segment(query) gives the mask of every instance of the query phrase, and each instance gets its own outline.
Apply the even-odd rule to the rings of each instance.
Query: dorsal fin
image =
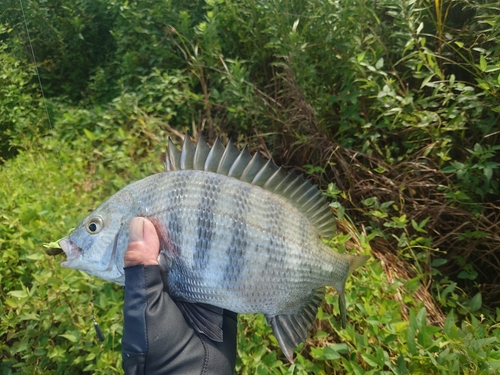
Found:
[[[225,148],[218,137],[211,149],[201,137],[196,146],[186,133],[182,149],[179,151],[169,138],[165,167],[165,171],[188,170],[200,170],[213,172],[235,178],[250,184],[258,186],[282,197],[292,204],[303,213],[322,237],[330,238],[335,235],[336,227],[334,216],[324,197],[316,186],[302,176],[293,172],[289,173],[275,165],[272,160],[266,160],[259,152],[252,156],[246,147],[240,152],[231,140]]]

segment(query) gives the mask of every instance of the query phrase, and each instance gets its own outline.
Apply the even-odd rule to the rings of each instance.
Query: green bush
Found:
[[[349,324],[346,330],[339,328],[337,296],[329,292],[309,340],[298,348],[296,363],[288,364],[262,315],[239,317],[237,374],[494,374],[500,370],[498,260],[498,202],[500,167],[498,137],[500,72],[499,11],[496,2],[472,1],[280,1],[276,0],[136,1],[24,1],[26,16],[47,101],[42,100],[19,2],[8,0],[0,4],[0,194],[0,354],[2,374],[120,373],[122,288],[58,266],[58,259],[45,255],[42,244],[61,237],[103,199],[132,181],[160,170],[167,135],[204,132],[211,139],[221,133],[298,166],[322,182],[342,225],[359,229],[347,231],[355,242],[378,257],[348,280],[347,291]],[[92,327],[92,309],[107,339],[100,344]],[[340,234],[330,245],[343,245],[350,237]]]

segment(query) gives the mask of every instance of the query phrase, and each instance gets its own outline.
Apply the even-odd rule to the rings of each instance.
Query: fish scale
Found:
[[[133,216],[144,216],[154,223],[160,239],[159,265],[165,276],[167,290],[193,327],[213,340],[222,341],[222,313],[224,308],[239,313],[264,313],[274,332],[285,355],[292,362],[294,347],[306,338],[324,294],[324,286],[334,286],[339,293],[342,322],[345,327],[345,307],[344,286],[347,276],[356,268],[365,262],[367,258],[338,253],[323,243],[323,238],[331,238],[335,233],[335,220],[321,192],[302,176],[286,172],[257,154],[252,157],[246,148],[239,152],[231,142],[225,149],[218,139],[211,149],[201,138],[196,146],[186,136],[184,145],[180,151],[169,142],[165,172],[150,176],[129,185],[112,196],[84,220],[61,244],[69,259],[61,265],[71,268],[76,268],[105,279],[123,284],[123,255],[126,249],[129,223]]]

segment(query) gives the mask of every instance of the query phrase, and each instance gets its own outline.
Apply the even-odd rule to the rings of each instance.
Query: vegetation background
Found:
[[[343,230],[331,245],[347,244],[358,251],[371,251],[374,260],[347,281],[349,327],[340,329],[336,292],[329,293],[308,341],[297,349],[295,365],[287,363],[262,316],[240,316],[237,374],[492,374],[500,372],[500,188],[500,7],[497,0],[190,0],[22,0],[1,0],[0,11],[0,374],[108,374],[121,372],[122,288],[59,266],[60,259],[47,256],[41,244],[60,238],[109,195],[132,181],[161,170],[167,135],[179,142],[186,130],[196,137],[202,132],[212,142],[218,133],[307,173],[324,188]],[[101,344],[91,326],[93,310],[107,338]]]

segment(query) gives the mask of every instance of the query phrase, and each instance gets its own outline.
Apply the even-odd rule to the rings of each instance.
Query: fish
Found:
[[[128,243],[129,223],[134,216],[144,217],[153,222],[160,238],[160,251],[158,260],[167,291],[195,330],[216,341],[222,341],[222,321],[224,309],[242,314],[263,312],[284,354],[292,363],[294,348],[306,339],[324,297],[326,286],[332,286],[338,291],[342,325],[346,327],[345,281],[351,273],[366,262],[369,257],[336,252],[323,241],[337,235],[335,215],[318,187],[298,173],[288,172],[257,152],[252,157],[247,146],[240,151],[231,140],[225,148],[219,137],[210,148],[201,136],[196,144],[186,135],[180,151],[169,138],[164,172],[151,175],[124,187],[106,200],[59,243],[67,257],[61,267],[78,269],[102,279],[124,285],[124,256]]]

